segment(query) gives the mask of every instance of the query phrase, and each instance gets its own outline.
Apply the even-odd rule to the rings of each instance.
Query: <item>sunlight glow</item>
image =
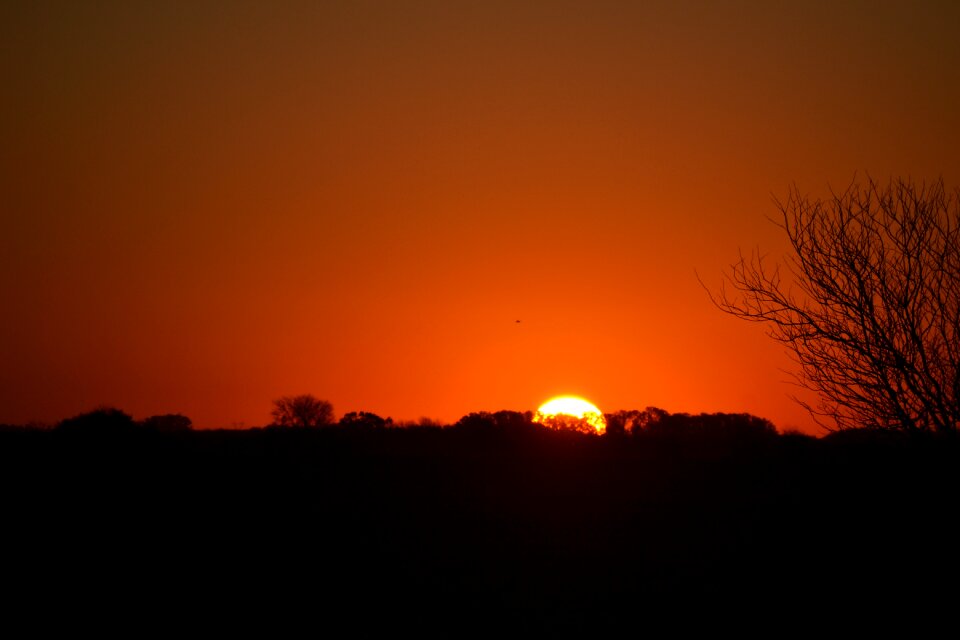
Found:
[[[601,435],[606,432],[606,422],[602,413],[596,406],[584,399],[574,396],[560,396],[551,399],[539,407],[532,421],[554,429],[568,429]]]

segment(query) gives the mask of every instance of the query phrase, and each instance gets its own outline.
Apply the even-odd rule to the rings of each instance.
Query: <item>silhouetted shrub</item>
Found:
[[[103,407],[61,421],[56,428],[57,432],[98,436],[109,436],[130,434],[143,430],[130,415],[118,409],[110,407]]]
[[[143,421],[143,426],[148,429],[161,433],[170,433],[191,431],[192,427],[192,423],[191,419],[180,414],[164,414],[149,417]]]

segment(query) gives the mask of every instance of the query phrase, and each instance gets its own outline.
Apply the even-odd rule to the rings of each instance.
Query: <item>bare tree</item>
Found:
[[[285,396],[273,401],[274,408],[271,412],[273,419],[273,425],[285,427],[299,427],[308,428],[328,426],[334,423],[333,407],[328,401],[320,400],[309,394],[293,396]]]
[[[815,404],[799,401],[820,424],[831,430],[861,427],[914,431],[956,431],[960,416],[960,189],[949,193],[941,180],[929,185],[899,179],[883,186],[869,179],[825,200],[806,198],[794,186],[785,202],[776,201],[780,216],[774,222],[787,234],[792,252],[784,263],[773,264],[759,252],[740,258],[725,275],[723,286],[711,298],[721,310],[746,320],[764,323],[770,336],[785,345],[797,364],[796,381],[819,396]]]

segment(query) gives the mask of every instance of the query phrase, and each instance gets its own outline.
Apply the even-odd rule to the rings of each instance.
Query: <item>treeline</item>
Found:
[[[654,406],[641,410],[626,410],[605,414],[607,424],[606,437],[686,438],[742,438],[759,439],[779,436],[777,430],[769,420],[744,413],[734,414],[720,413],[702,414],[672,413]],[[550,431],[548,427],[534,422],[534,412],[502,410],[494,412],[472,412],[449,424],[428,418],[411,421],[398,421],[366,411],[347,412],[338,420],[328,419],[322,423],[312,423],[276,422],[260,427],[251,427],[250,431],[319,430],[356,431],[401,430],[441,430],[488,431],[492,433],[536,431]],[[21,431],[50,430],[63,433],[78,434],[182,433],[194,430],[192,419],[181,414],[162,414],[136,420],[129,414],[117,408],[103,407],[62,420],[54,425],[29,424],[25,425],[0,425],[0,431]]]
[[[190,432],[194,427],[190,418],[180,414],[165,414],[151,416],[139,421],[120,409],[109,407],[101,407],[63,420],[53,425],[42,423],[29,423],[25,425],[0,424],[0,432],[49,431],[77,434],[100,434],[104,435],[142,433],[177,433]]]
[[[734,448],[788,441],[802,447],[804,442],[817,442],[844,447],[877,444],[884,446],[906,440],[933,440],[940,442],[956,440],[952,434],[913,434],[866,428],[830,432],[819,438],[793,430],[779,432],[770,420],[746,413],[674,413],[655,407],[638,410],[623,410],[604,414],[607,430],[600,436],[573,429],[554,429],[534,421],[534,412],[509,410],[472,412],[451,423],[424,417],[417,420],[399,420],[364,411],[348,412],[337,419],[325,408],[324,421],[319,423],[274,422],[245,429],[195,429],[191,418],[178,413],[153,415],[139,421],[117,407],[101,407],[51,424],[31,423],[22,425],[0,424],[0,434],[49,434],[75,438],[95,438],[99,441],[159,436],[187,437],[191,434],[223,435],[246,433],[255,438],[257,433],[309,437],[314,434],[324,439],[345,440],[375,438],[395,446],[415,446],[420,442],[485,441],[507,443],[511,441],[561,439],[589,446],[590,442],[613,448],[655,443],[662,443],[722,452]]]

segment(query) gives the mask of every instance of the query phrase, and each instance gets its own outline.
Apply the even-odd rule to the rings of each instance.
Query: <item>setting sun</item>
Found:
[[[586,400],[575,396],[560,396],[551,399],[539,407],[533,419],[535,422],[554,429],[569,429],[581,431],[588,433],[603,434],[606,430],[606,422],[601,411],[594,405]]]

